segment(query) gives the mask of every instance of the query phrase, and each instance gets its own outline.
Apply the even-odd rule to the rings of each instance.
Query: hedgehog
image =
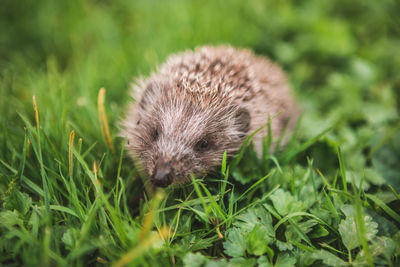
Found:
[[[171,55],[161,66],[146,79],[141,78],[132,84],[134,101],[122,123],[122,134],[127,140],[126,148],[133,159],[139,161],[153,186],[158,187],[181,184],[191,180],[191,175],[198,177],[204,176],[221,164],[224,152],[230,157],[239,150],[245,138],[257,129],[262,128],[253,138],[254,146],[259,154],[262,150],[262,137],[268,134],[267,127],[260,128],[276,115],[270,122],[270,127],[273,137],[279,136],[285,127],[292,128],[297,121],[299,110],[290,91],[285,75],[279,67],[266,58],[254,54],[249,50],[225,46],[205,46]]]

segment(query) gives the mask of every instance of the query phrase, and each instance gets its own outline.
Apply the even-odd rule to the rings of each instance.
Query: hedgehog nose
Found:
[[[152,181],[155,186],[162,187],[166,187],[171,184],[172,180],[170,176],[170,169],[166,168],[161,168],[159,169],[157,168],[152,180]]]

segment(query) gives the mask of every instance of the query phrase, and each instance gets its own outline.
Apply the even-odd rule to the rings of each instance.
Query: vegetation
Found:
[[[52,1],[4,0],[0,9],[0,265],[55,266],[123,265],[138,266],[348,266],[400,266],[400,52],[400,6],[397,0],[381,0],[239,1],[163,1],[85,0]],[[125,141],[118,137],[118,123],[129,102],[129,84],[135,76],[147,74],[170,53],[201,45],[220,43],[248,47],[275,60],[285,69],[303,110],[303,116],[288,145],[280,150],[269,152],[270,137],[266,139],[264,156],[259,160],[251,147],[244,146],[233,160],[221,162],[222,168],[205,179],[198,179],[182,187],[153,192],[145,190],[141,177],[123,149]]]

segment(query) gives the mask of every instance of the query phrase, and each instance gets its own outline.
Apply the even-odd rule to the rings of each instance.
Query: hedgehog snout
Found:
[[[151,178],[152,183],[156,186],[161,187],[166,187],[170,185],[173,181],[171,163],[170,161],[162,160],[158,160],[155,166],[155,168],[153,172],[153,176]]]

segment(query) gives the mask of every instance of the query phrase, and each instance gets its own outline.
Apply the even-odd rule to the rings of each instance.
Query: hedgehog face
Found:
[[[154,185],[163,187],[173,184],[183,183],[189,181],[192,174],[197,177],[205,174],[221,163],[224,152],[231,154],[238,150],[249,128],[249,114],[247,110],[238,107],[230,103],[219,103],[216,107],[202,95],[194,97],[189,95],[178,97],[175,92],[170,98],[169,94],[161,91],[152,96],[151,106],[139,102],[135,126],[132,130],[128,130],[129,147],[141,161],[143,167]],[[149,103],[145,96],[142,101]]]
[[[193,125],[194,118],[185,119],[187,125],[185,126],[179,123],[179,117],[175,123],[168,123],[168,121],[163,121],[156,127],[157,134],[151,143],[147,144],[147,152],[143,154],[142,160],[146,166],[145,168],[149,176],[152,183],[157,186],[167,186],[173,183],[175,184],[184,182],[190,180],[190,175],[200,176],[208,172],[209,168],[219,164],[222,158],[219,156],[223,154],[224,143],[217,142],[223,138],[223,133],[212,133],[207,130],[205,125],[201,127]]]

